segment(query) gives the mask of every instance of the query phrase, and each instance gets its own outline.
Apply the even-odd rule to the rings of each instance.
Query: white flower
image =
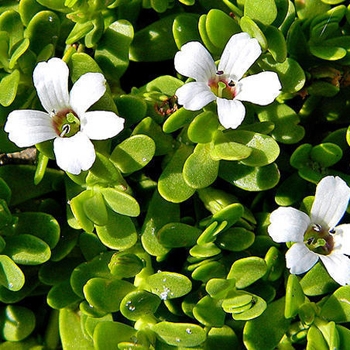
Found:
[[[245,116],[245,107],[241,101],[246,101],[261,105],[271,104],[280,93],[281,85],[276,72],[263,72],[247,77],[241,78],[261,54],[261,49],[257,40],[246,33],[240,33],[232,36],[226,45],[217,69],[213,59],[210,54],[200,42],[190,42],[184,45],[175,56],[175,69],[182,75],[193,78],[196,82],[190,82],[179,88],[176,92],[179,104],[183,105],[185,109],[193,111],[200,109],[216,99],[220,123],[226,128],[237,128],[242,122]]]
[[[350,189],[344,181],[340,177],[327,176],[321,180],[317,186],[314,201],[311,210],[310,218],[306,213],[290,207],[281,207],[271,213],[270,220],[271,223],[268,229],[269,234],[275,242],[295,242],[286,253],[286,264],[292,274],[301,274],[309,270],[320,258],[332,278],[341,285],[350,284],[350,260],[347,255],[350,255],[350,224],[344,224],[336,226],[344,214],[347,208],[350,195]]]
[[[37,65],[33,74],[33,81],[42,105],[47,113],[34,110],[15,110],[9,114],[4,130],[9,133],[9,139],[20,147],[28,147],[54,138],[54,151],[57,163],[60,168],[72,174],[78,174],[83,170],[88,170],[94,163],[96,156],[94,146],[90,140],[102,140],[110,138],[116,135],[123,129],[124,119],[109,111],[87,111],[89,107],[99,100],[104,94],[106,90],[104,75],[97,73],[87,73],[81,76],[76,82],[69,93],[68,86],[69,69],[65,62],[58,58],[53,58],[46,62],[42,62]]]

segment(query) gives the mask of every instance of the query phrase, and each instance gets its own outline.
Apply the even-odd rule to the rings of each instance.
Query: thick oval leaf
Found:
[[[118,81],[119,78],[123,75],[129,64],[129,47],[134,35],[133,26],[126,20],[119,20],[112,23],[105,31],[101,38],[98,42],[94,58],[104,72],[107,78]]]
[[[145,62],[156,61],[161,61],[173,58],[177,50],[176,44],[172,35],[172,26],[176,15],[170,15],[163,18],[135,33],[134,39],[130,46],[130,59],[134,61],[141,61]]]
[[[200,37],[198,29],[198,15],[190,13],[182,13],[177,16],[174,20],[172,28],[173,35],[178,49],[181,49],[182,45],[190,41],[200,41]]]
[[[6,107],[10,105],[14,100],[16,96],[19,82],[20,80],[20,73],[17,69],[12,72],[1,79],[0,86],[1,93],[0,96],[0,104]]]
[[[247,191],[257,191],[266,190],[272,188],[277,185],[280,177],[280,174],[276,164],[273,163],[263,167],[258,167],[254,168],[232,162],[222,162],[220,165],[219,176],[230,183],[231,183],[238,187]]]
[[[35,314],[29,309],[25,307],[17,305],[7,305],[3,311],[3,316],[1,320],[2,326],[2,337],[6,340],[15,342],[20,341],[27,337],[31,334],[35,327],[36,323]]]
[[[227,278],[232,278],[236,280],[236,288],[244,288],[250,285],[265,275],[267,271],[267,266],[264,260],[260,258],[256,257],[250,257],[244,258],[238,260],[233,263],[229,272]]]
[[[132,221],[129,217],[122,215],[116,213],[110,212],[108,216],[108,221],[106,225],[102,226],[96,226],[96,232],[102,243],[111,249],[124,250],[132,247],[136,243],[137,239],[137,232],[135,227]]]
[[[158,190],[162,197],[168,201],[175,203],[179,203],[184,201],[191,197],[194,194],[195,190],[186,183],[183,176],[182,172],[184,163],[192,152],[193,147],[185,145],[181,145],[176,151],[163,171],[160,176],[158,183]]]
[[[221,306],[222,302],[214,299],[207,295],[200,300],[196,305],[193,310],[193,314],[196,319],[202,324],[209,327],[220,327],[224,326],[226,314]]]
[[[26,234],[23,234],[10,237],[6,237],[6,245],[3,253],[9,256],[15,263],[23,265],[38,265],[43,263],[49,260],[51,256],[51,251],[49,246],[42,240],[32,235]]]
[[[159,272],[148,277],[146,281],[149,290],[153,293],[157,295],[163,300],[178,298],[187,294],[191,291],[192,287],[191,281],[185,276],[177,273],[169,272]]]
[[[183,176],[186,183],[191,187],[195,189],[203,188],[208,186],[214,182],[218,174],[219,165],[218,161],[212,159],[210,155],[211,148],[211,144],[197,144],[194,151],[187,159],[184,164],[183,171]]]
[[[120,191],[114,188],[102,188],[101,191],[103,197],[106,202],[113,211],[120,214],[129,216],[134,217],[138,216],[140,213],[140,208],[138,202],[130,195],[125,192]]]
[[[137,290],[129,293],[124,297],[120,304],[120,310],[123,316],[130,320],[135,321],[141,318],[146,316],[153,315],[157,310],[162,300],[155,295],[144,290]]]
[[[111,155],[110,159],[118,168],[121,172],[127,174],[132,173],[142,168],[148,164],[154,155],[155,151],[155,144],[153,140],[149,137],[145,135],[134,135],[125,140],[116,147],[113,151]]]
[[[1,268],[0,273],[0,284],[6,288],[11,291],[19,291],[24,285],[25,281],[25,277],[22,271],[15,263],[12,259],[5,255],[0,255],[0,264]]]
[[[41,11],[34,16],[29,23],[25,31],[24,36],[30,40],[30,49],[38,55],[46,46],[50,44],[55,45],[59,36],[60,26],[60,21],[58,17],[54,12],[50,11]]]
[[[166,247],[172,248],[187,247],[191,247],[196,244],[198,238],[202,232],[201,230],[193,226],[188,225],[184,223],[170,223],[163,226],[158,232],[157,236],[160,243]]]
[[[203,328],[197,325],[188,323],[175,323],[164,321],[158,323],[152,327],[152,331],[154,331],[159,339],[163,342],[169,345],[177,347],[180,345],[182,347],[194,347],[199,345],[206,340],[206,334]]]
[[[91,278],[85,285],[83,290],[86,299],[89,304],[97,309],[107,313],[115,312],[119,311],[121,302],[124,297],[129,293],[135,289],[134,285],[129,282],[121,280],[110,280],[102,278]]]
[[[262,0],[258,2],[254,0],[246,0],[244,8],[244,15],[265,25],[269,25],[274,22],[277,16],[277,9],[276,4],[274,0]]]

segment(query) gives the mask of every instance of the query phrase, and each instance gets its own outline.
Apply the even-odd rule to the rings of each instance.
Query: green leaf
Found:
[[[172,114],[170,116],[164,123],[163,126],[163,131],[166,133],[171,133],[178,130],[179,129],[192,121],[199,112],[197,110],[196,112],[187,110],[182,107],[176,111]]]
[[[271,303],[260,317],[248,321],[245,325],[243,331],[243,342],[248,350],[273,349],[277,346],[283,336],[289,327],[290,321],[284,318],[284,297]],[[257,334],[261,335],[258,337],[255,335]]]
[[[54,12],[48,11],[41,11],[34,16],[29,23],[24,33],[24,37],[30,39],[30,49],[38,55],[46,46],[50,44],[55,45],[59,36],[60,26],[60,21],[58,17]]]
[[[183,176],[186,183],[191,187],[195,189],[203,188],[208,186],[214,182],[218,174],[219,165],[218,161],[212,159],[210,155],[211,148],[211,144],[197,144],[194,151],[187,159],[184,164],[183,171]]]
[[[130,46],[130,59],[133,61],[155,62],[169,59],[173,59],[177,49],[172,33],[172,26],[176,15],[169,15],[155,22],[135,33],[134,39]]]
[[[140,214],[140,208],[138,202],[130,195],[125,192],[112,188],[101,188],[101,192],[104,199],[112,210],[117,213],[128,216],[135,217]]]
[[[3,253],[9,256],[15,263],[23,265],[38,265],[43,263],[49,260],[51,256],[51,251],[49,246],[42,240],[34,236],[27,234],[22,234],[16,236],[10,237],[6,237],[6,246]]]
[[[223,49],[231,37],[233,35],[241,31],[241,29],[238,24],[234,19],[224,12],[218,9],[213,8],[209,11],[206,17],[205,26],[207,36],[211,43],[218,48],[220,53]],[[216,25],[220,22],[220,26]]]
[[[179,223],[173,222],[175,223],[169,223],[165,225],[159,230],[157,235],[158,237],[159,243],[166,247],[170,248],[191,247],[196,244],[198,238],[202,232],[201,230],[193,226],[183,223]]]
[[[59,241],[60,237],[61,231],[59,224],[54,217],[48,214],[40,212],[24,212],[16,214],[17,219],[15,224],[13,225],[14,233],[17,235],[28,234],[34,236],[38,238],[44,242],[52,249],[56,246]]]
[[[62,308],[59,313],[59,325],[60,337],[63,347],[68,349],[73,348],[79,350],[91,350],[95,349],[94,345],[92,340],[88,339],[83,332],[81,325],[81,316],[79,311],[75,311],[68,308]]]
[[[162,321],[151,327],[153,332],[154,331],[159,339],[166,344],[177,347],[180,343],[182,347],[194,347],[199,345],[203,343],[206,339],[206,334],[203,328],[197,325],[188,323],[177,323]]]
[[[224,161],[220,163],[219,176],[228,182],[238,187],[247,191],[260,191],[269,189],[275,187],[279,180],[280,174],[276,164],[270,164],[266,166],[260,167],[251,167],[236,163]]]
[[[225,250],[234,251],[242,251],[247,249],[254,243],[255,237],[254,233],[242,227],[234,227],[230,228],[219,234],[216,240],[216,244],[221,248]]]
[[[9,45],[11,50],[12,50],[15,44],[23,38],[23,25],[19,13],[13,10],[3,11],[0,17],[0,31],[4,31],[8,33],[9,35]]]
[[[7,305],[2,311],[0,315],[0,321],[2,325],[2,336],[5,340],[15,342],[21,341],[27,337],[32,333],[34,329],[36,324],[36,320],[35,315],[31,310],[25,307],[17,305]]]
[[[129,47],[134,36],[134,31],[132,26],[127,20],[120,20],[112,23],[105,31],[101,38],[98,42],[94,57],[96,61],[105,73],[107,78],[116,81],[123,75],[129,64]]]
[[[22,271],[15,263],[12,259],[5,255],[0,255],[0,264],[1,268],[0,277],[0,284],[6,288],[11,291],[19,291],[24,285],[25,281],[25,277]]]
[[[192,152],[193,147],[185,145],[181,145],[176,151],[163,171],[160,176],[158,183],[158,190],[162,197],[168,201],[175,203],[179,203],[184,201],[191,197],[194,194],[195,190],[186,183],[183,176],[182,172],[184,163]]]
[[[155,295],[147,291],[143,290],[135,290],[127,294],[123,299],[120,304],[120,310],[123,316],[130,320],[135,321],[141,318],[146,316],[153,315],[157,310],[162,300]]]
[[[328,320],[333,321],[338,323],[349,322],[350,318],[350,304],[349,300],[350,300],[349,296],[350,286],[342,286],[335,291],[326,301],[321,308],[321,316]]]
[[[274,0],[262,0],[258,2],[253,0],[246,0],[244,6],[244,15],[265,25],[269,25],[274,22],[277,16],[277,9],[276,4]]]
[[[153,156],[155,152],[155,144],[153,140],[149,137],[145,135],[134,135],[125,140],[116,147],[113,151],[111,155],[110,159],[118,168],[122,173],[129,174],[141,169],[149,163]]]
[[[264,34],[257,24],[248,16],[244,15],[241,19],[240,24],[242,31],[243,31],[249,34],[252,38],[256,38],[264,51],[268,49],[268,43],[266,38]],[[253,1],[255,0],[251,0],[251,2]],[[266,1],[270,1],[272,0],[268,0]]]
[[[337,145],[332,143],[323,143],[313,147],[311,151],[310,156],[313,161],[317,162],[323,167],[329,167],[335,164],[339,161],[340,161],[343,155],[342,149]]]
[[[274,71],[277,73],[283,88],[283,92],[288,93],[294,93],[302,89],[305,83],[306,79],[304,71],[297,61],[292,58],[288,57],[285,61],[280,63],[273,60],[271,56],[265,56],[258,62],[262,69],[270,71]]]
[[[131,219],[127,216],[126,216],[111,212],[109,212],[107,225],[101,226],[96,226],[96,232],[102,243],[111,249],[124,250],[132,247],[136,243],[137,239],[137,232],[135,227]]]
[[[70,308],[74,307],[78,304],[81,299],[72,289],[69,280],[67,280],[60,283],[56,284],[51,288],[47,294],[47,302],[50,307],[57,310],[65,308]]]
[[[241,160],[247,158],[251,155],[253,149],[236,141],[236,139],[229,134],[225,132],[217,131],[213,140],[214,146],[210,153],[211,157],[215,160],[230,160],[228,161]]]
[[[206,326],[213,327],[224,327],[226,313],[224,311],[221,307],[222,302],[214,299],[207,295],[206,295],[197,303],[193,309],[193,314],[196,319],[202,324]]]
[[[181,297],[189,293],[192,288],[192,284],[189,278],[183,275],[178,273],[162,271],[163,272],[158,272],[148,277],[146,281],[149,291],[159,296],[163,300],[167,300]]]
[[[87,217],[96,225],[97,225],[101,226],[106,224],[108,220],[108,214],[103,197],[100,191],[91,191],[91,196],[87,197],[83,202],[83,209]]]
[[[12,72],[1,79],[0,86],[0,92],[1,90],[0,99],[0,104],[6,107],[12,104],[16,96],[19,82],[20,80],[20,73],[17,69]]]
[[[227,278],[232,278],[236,280],[236,287],[240,289],[246,287],[250,285],[265,275],[267,271],[267,266],[264,260],[260,258],[256,257],[249,257],[243,258],[238,260],[233,263],[228,274]]]
[[[122,341],[128,342],[132,339],[136,339],[135,335],[137,331],[132,327],[120,322],[108,321],[103,322],[99,322],[96,326],[93,334],[93,338],[94,346],[92,349],[119,349],[119,343],[124,342]],[[80,348],[82,350],[85,348]],[[89,350],[91,348],[86,348]]]
[[[198,29],[198,15],[190,13],[182,13],[175,17],[172,28],[173,35],[178,49],[181,49],[182,45],[190,41],[200,41],[200,37]]]
[[[329,275],[325,268],[323,267],[321,263],[317,263],[312,269],[307,272],[300,282],[304,293],[308,296],[316,296],[326,294],[334,291],[338,285]]]
[[[85,284],[84,289],[84,294],[87,301],[91,306],[97,308],[97,309],[107,313],[115,312],[119,311],[121,302],[124,297],[136,288],[129,282],[121,280],[110,280],[102,278],[92,278]],[[113,298],[109,297],[113,294]]]
[[[207,143],[211,141],[213,137],[219,126],[219,122],[216,114],[210,111],[205,111],[205,112],[198,114],[190,124],[188,130],[188,136],[191,141],[195,143]]]
[[[281,31],[275,27],[273,26],[268,26],[264,32],[264,34],[266,37],[268,44],[268,50],[271,54],[275,61],[281,63],[285,61],[287,57],[287,47],[285,39]]]
[[[161,257],[168,253],[169,249],[160,244],[157,238],[157,233],[162,227],[168,223],[174,222],[178,222],[180,219],[179,205],[167,201],[161,197],[157,190],[155,191],[151,200],[143,226],[141,232],[141,241],[143,246],[147,253],[154,256]]]
[[[285,318],[292,318],[296,316],[298,312],[300,307],[305,301],[305,296],[302,289],[297,276],[290,274],[288,278],[286,289],[286,297],[285,310],[284,312]]]

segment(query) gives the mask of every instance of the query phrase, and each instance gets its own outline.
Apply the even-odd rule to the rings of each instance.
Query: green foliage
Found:
[[[328,174],[339,176],[350,184],[348,158],[350,141],[349,114],[350,14],[346,2],[341,0],[95,0],[7,0],[0,3],[0,299],[0,349],[220,349],[348,349],[350,341],[349,318],[349,287],[337,285],[320,261],[302,276],[289,274],[285,262],[286,246],[273,242],[268,235],[269,215],[277,206],[310,208],[316,183]],[[33,71],[38,62],[54,57],[63,58],[70,68],[70,85],[87,72],[101,72],[107,80],[106,93],[91,109],[113,111],[125,119],[125,130],[111,140],[94,141],[96,159],[92,167],[79,175],[65,174],[55,166],[52,140],[36,145],[37,158],[26,161],[9,139],[4,127],[10,111],[30,109],[42,110],[33,82]],[[220,124],[215,101],[196,111],[187,110],[177,102],[176,90],[188,82],[174,70],[174,57],[184,44],[193,41],[201,42],[217,62],[231,36],[242,31],[257,39],[263,51],[246,75],[267,71],[277,72],[282,87],[280,95],[269,105],[263,106],[243,101],[246,111],[245,120],[237,129],[226,129]]]

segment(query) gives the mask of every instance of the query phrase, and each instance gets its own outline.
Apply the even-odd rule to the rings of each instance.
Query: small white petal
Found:
[[[350,224],[342,224],[344,225],[340,225],[335,228],[336,233],[333,235],[334,245],[334,251],[336,251],[343,254],[350,255]]]
[[[68,67],[65,62],[58,58],[53,58],[46,62],[40,62],[33,71],[33,79],[37,92],[39,98],[43,107],[48,113],[52,113],[52,111],[58,111],[69,107],[68,81],[69,71]]]
[[[178,103],[184,106],[185,109],[193,111],[199,110],[208,104],[216,99],[216,97],[210,89],[206,83],[194,82],[189,83],[185,84],[177,90],[175,94],[178,98]]]
[[[334,228],[343,216],[347,208],[350,196],[350,189],[345,182],[339,177],[327,176],[320,181],[316,188],[315,199],[311,209],[311,219],[313,223],[317,223],[326,228]]]
[[[91,168],[95,160],[96,156],[93,144],[86,135],[81,132],[79,132],[72,137],[62,138],[59,137],[54,140],[54,151],[57,163],[60,168],[72,174],[77,175],[83,170],[87,170]]]
[[[241,124],[244,119],[245,115],[245,108],[242,102],[238,100],[232,99],[234,100],[229,100],[221,98],[217,98],[218,117],[221,124],[223,126],[227,129],[230,128],[235,129]]]
[[[318,261],[319,257],[317,254],[311,251],[302,243],[296,243],[286,252],[286,265],[290,270],[291,274],[301,274],[307,271]]]
[[[303,242],[304,235],[310,223],[310,218],[303,212],[291,207],[280,207],[271,213],[270,218],[270,224],[268,228],[268,232],[274,241],[278,243],[285,242]]]
[[[261,48],[258,42],[255,38],[251,38],[248,33],[240,33],[232,36],[228,42],[224,50],[219,63],[218,70],[221,70],[230,75],[231,78],[235,81],[240,80],[242,77],[261,54]]]
[[[81,119],[81,131],[87,135],[89,139],[96,140],[104,140],[112,137],[116,135],[122,131],[124,127],[124,119],[118,116],[114,112],[106,111],[91,111],[85,113]]]
[[[320,255],[320,259],[321,259],[329,274],[335,281],[341,285],[345,285],[350,284],[350,260],[347,256],[340,254],[332,254],[328,255]]]
[[[46,113],[41,111],[29,110],[15,110],[9,114],[4,130],[9,133],[9,139],[19,147],[29,147],[41,142],[55,138],[57,135],[53,127],[51,117]]]
[[[235,97],[239,100],[251,102],[260,105],[266,105],[272,103],[275,99],[280,93],[281,85],[278,76],[275,72],[269,72],[267,71],[246,77],[239,81],[237,88],[239,91]]]
[[[86,112],[89,108],[103,96],[106,90],[106,81],[104,77],[101,73],[86,73],[79,78],[75,83],[72,88],[70,92],[70,105],[74,112],[79,116]]]
[[[215,76],[216,71],[216,67],[213,59],[210,54],[202,44],[198,42],[189,42],[181,47],[181,51],[177,52],[174,59],[174,64],[175,68],[179,73],[183,75],[194,79],[199,82],[208,82],[209,79]]]

